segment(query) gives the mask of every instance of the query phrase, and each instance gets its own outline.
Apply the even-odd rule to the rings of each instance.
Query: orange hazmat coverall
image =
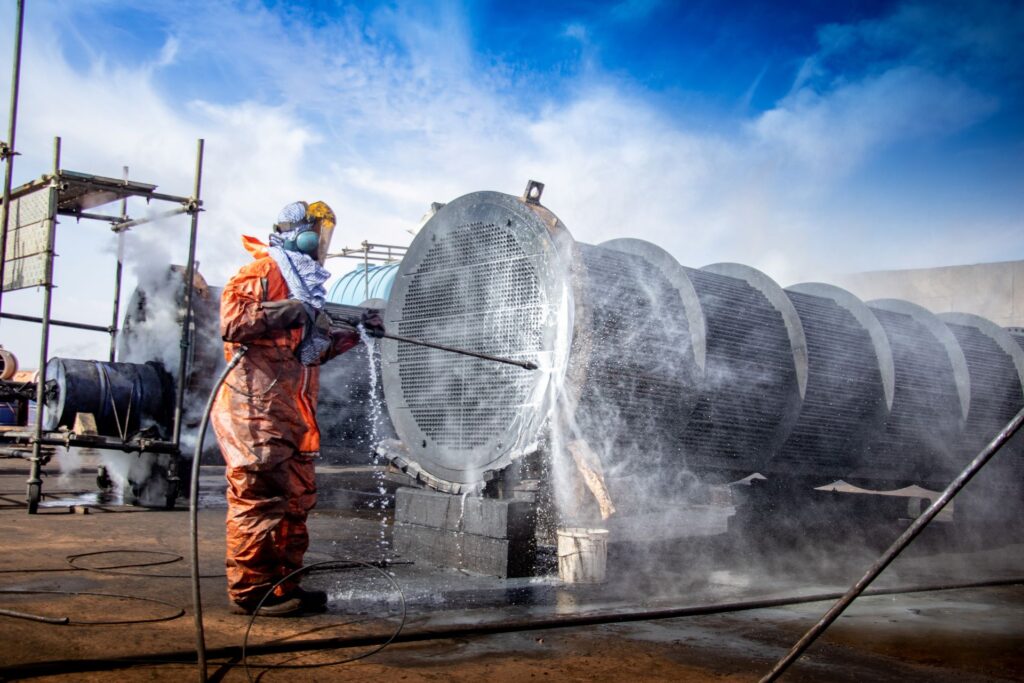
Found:
[[[243,245],[256,260],[242,267],[223,289],[221,304],[221,333],[225,343],[225,358],[230,359],[240,343],[248,346],[248,351],[228,377],[215,401],[210,419],[226,463],[227,493],[226,562],[229,599],[241,604],[259,601],[271,585],[301,566],[309,541],[305,519],[317,500],[313,458],[319,455],[320,437],[315,415],[319,386],[319,366],[302,366],[295,353],[303,335],[304,329],[268,329],[261,302],[287,300],[290,291],[275,261],[269,256],[266,245],[253,237],[243,237]],[[321,362],[347,351],[359,342],[357,331],[332,334],[334,342]],[[285,596],[296,585],[282,585],[277,592]]]

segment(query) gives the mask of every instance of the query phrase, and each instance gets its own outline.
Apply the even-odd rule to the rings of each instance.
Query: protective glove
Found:
[[[304,305],[301,301],[293,299],[278,301],[264,302],[260,305],[265,314],[268,328],[273,329],[290,329],[304,326],[309,318]]]
[[[355,327],[344,323],[334,323],[330,330],[332,345],[333,355],[339,355],[352,348],[359,343],[359,334]]]
[[[378,313],[374,311],[368,310],[363,312],[360,324],[363,326],[367,334],[372,337],[379,338],[385,334],[385,327],[383,321]]]

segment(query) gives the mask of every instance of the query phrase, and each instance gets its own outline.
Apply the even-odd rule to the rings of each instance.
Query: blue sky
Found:
[[[166,192],[189,193],[195,138],[208,140],[200,260],[209,281],[221,284],[245,258],[236,243],[241,233],[262,234],[280,206],[297,198],[327,200],[342,218],[334,246],[369,240],[403,244],[429,204],[483,188],[518,194],[529,177],[547,182],[545,200],[581,241],[594,243],[625,236],[654,240],[688,266],[735,260],[763,269],[785,285],[838,272],[1024,258],[1024,2],[658,2],[482,2],[360,3],[29,1],[15,180],[21,183],[48,170],[52,136],[64,137],[65,167],[118,176],[126,163],[135,178],[159,183]],[[108,235],[84,225],[61,233],[61,276],[71,283],[84,274],[89,286],[65,286],[55,314],[106,322],[109,287],[94,286],[96,268],[112,259]],[[170,221],[130,237],[131,273],[183,257],[182,225]],[[59,340],[54,352],[85,356],[103,342],[71,334]],[[0,5],[0,57],[10,54],[14,1]],[[5,297],[5,310],[32,310],[36,301],[27,293]],[[8,62],[0,62],[0,92],[7,93]],[[4,322],[5,339],[22,328]]]

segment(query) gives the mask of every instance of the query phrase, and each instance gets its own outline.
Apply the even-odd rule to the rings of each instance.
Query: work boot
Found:
[[[311,612],[325,612],[328,599],[326,591],[315,590],[309,591],[297,586],[288,596],[300,599],[303,610]]]
[[[299,615],[303,610],[304,606],[299,597],[290,594],[284,596],[272,595],[268,596],[257,611],[258,600],[239,603],[232,601],[229,608],[230,613],[236,614],[251,615],[255,612],[257,616],[266,617],[289,617]]]

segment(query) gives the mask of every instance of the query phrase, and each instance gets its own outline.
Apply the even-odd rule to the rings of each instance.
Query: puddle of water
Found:
[[[114,492],[96,491],[94,492],[75,492],[67,494],[61,494],[57,496],[46,496],[40,501],[39,506],[43,508],[51,508],[77,506],[94,506],[99,505],[122,504]]]

